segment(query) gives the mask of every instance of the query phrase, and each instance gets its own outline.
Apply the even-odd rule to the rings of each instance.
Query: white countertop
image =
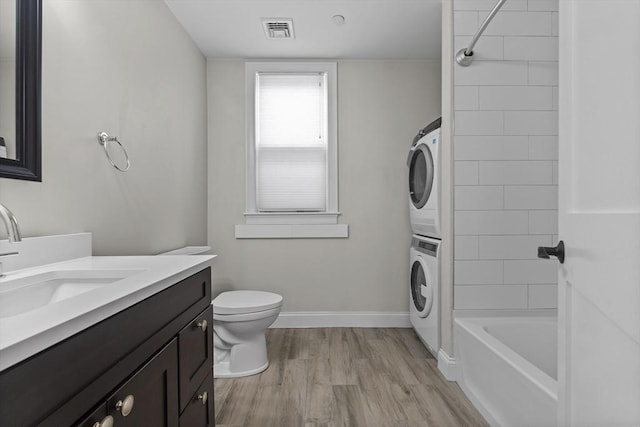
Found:
[[[133,275],[88,292],[17,315],[0,319],[0,371],[5,369],[91,326],[155,294],[211,265],[215,255],[175,255],[171,256],[130,256],[86,257],[9,272],[6,278],[0,279],[0,290],[4,282],[46,272],[76,270],[141,270]]]

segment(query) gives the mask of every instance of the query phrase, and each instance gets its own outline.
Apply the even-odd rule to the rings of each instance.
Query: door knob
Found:
[[[538,247],[538,258],[546,259],[550,259],[551,255],[557,257],[559,262],[562,264],[564,263],[565,253],[564,248],[564,244],[562,240],[560,240],[556,247]]]

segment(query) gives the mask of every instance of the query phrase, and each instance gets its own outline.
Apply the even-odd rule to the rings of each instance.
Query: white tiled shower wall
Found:
[[[454,158],[455,162],[455,236],[454,305],[456,309],[522,309],[555,308],[557,304],[557,261],[537,260],[537,246],[554,246],[557,238],[558,73],[558,0],[508,0],[490,24],[474,50],[474,62],[468,67],[454,66],[455,116]],[[454,43],[456,52],[467,45],[497,0],[454,0]]]

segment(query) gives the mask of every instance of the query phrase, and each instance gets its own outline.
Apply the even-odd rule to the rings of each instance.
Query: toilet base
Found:
[[[244,377],[253,375],[258,374],[262,372],[268,368],[269,362],[267,361],[264,365],[254,369],[238,372],[231,372],[229,362],[220,362],[214,366],[214,378],[229,378]]]
[[[224,341],[219,337],[220,324],[217,324],[218,329],[214,328],[214,378],[223,378],[242,377],[256,374],[265,370],[269,364],[267,353],[265,332],[259,333],[239,344],[231,345]]]

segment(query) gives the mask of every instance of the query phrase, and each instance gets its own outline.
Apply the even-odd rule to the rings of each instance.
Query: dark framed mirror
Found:
[[[37,181],[42,181],[41,170],[41,63],[42,41],[42,0],[15,0],[15,96],[14,100],[15,112],[15,120],[15,133],[8,131],[10,135],[7,142],[1,134],[0,145],[4,146],[0,156],[0,177]],[[0,96],[10,97],[10,89]]]

